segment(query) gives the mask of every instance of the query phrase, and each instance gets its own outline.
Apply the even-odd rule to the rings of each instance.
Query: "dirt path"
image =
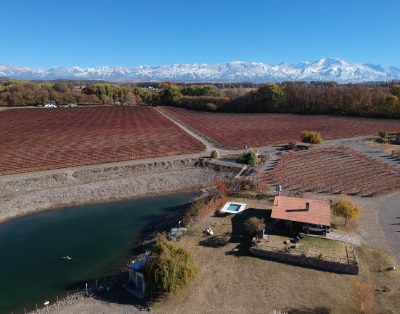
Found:
[[[204,137],[193,131],[184,125],[176,119],[169,115],[163,110],[158,107],[154,108],[167,119],[174,123],[184,131],[199,141],[204,145],[206,146],[206,152],[210,152],[217,149],[216,145],[204,138]]]
[[[188,127],[180,121],[167,113],[160,107],[154,108],[161,113],[165,117],[174,123],[186,132],[198,140],[204,145],[206,146],[206,151],[208,154],[213,150],[218,150],[222,156],[229,155],[237,155],[243,153],[247,151],[247,149],[229,149],[221,146],[221,145],[206,137],[201,133],[193,129]],[[280,145],[271,145],[259,147],[255,147],[257,151],[264,154],[269,153],[276,153],[280,147],[285,144]]]
[[[362,214],[359,222],[360,226],[359,231],[364,240],[367,244],[377,248],[382,249],[395,256],[400,262],[400,193],[398,192],[387,196],[370,198],[352,197],[362,208]]]
[[[386,234],[386,237],[391,250],[395,255],[400,262],[400,193],[397,193],[384,199],[380,207],[380,214],[379,216],[381,224]]]

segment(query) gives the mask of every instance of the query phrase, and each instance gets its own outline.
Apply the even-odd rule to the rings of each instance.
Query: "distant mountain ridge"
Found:
[[[31,80],[52,80],[56,79],[87,80],[101,80],[119,82],[148,81],[200,82],[253,82],[257,83],[268,82],[297,81],[336,81],[341,83],[354,82],[400,80],[400,68],[350,62],[341,58],[322,58],[313,62],[306,62],[290,64],[284,62],[279,64],[270,64],[254,62],[243,62],[237,61],[218,64],[179,64],[156,66],[141,66],[132,68],[103,66],[99,67],[63,67],[37,68],[0,65],[0,77]]]

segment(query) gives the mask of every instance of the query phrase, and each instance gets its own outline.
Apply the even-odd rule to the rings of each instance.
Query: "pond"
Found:
[[[221,158],[220,160],[224,162],[235,163],[237,163],[237,159],[235,158]]]
[[[123,265],[127,262],[133,248],[138,242],[144,230],[172,211],[180,210],[195,197],[197,193],[177,193],[168,195],[125,201],[69,207],[44,212],[19,218],[0,225],[0,313],[23,312],[24,308],[34,309],[35,304],[41,304],[48,299],[52,299],[57,295],[65,295],[66,291],[75,289],[77,283],[98,278]],[[62,258],[68,256],[72,259]]]

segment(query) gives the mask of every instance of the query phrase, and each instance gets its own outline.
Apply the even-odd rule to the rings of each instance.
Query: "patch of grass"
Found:
[[[346,258],[346,244],[342,242],[326,239],[315,237],[304,236],[300,242],[300,249],[314,254],[321,254],[327,256],[338,258]]]
[[[307,236],[303,236],[296,248],[290,248],[290,252],[295,253],[305,253],[306,255],[310,255],[334,258],[338,259],[347,257],[346,252],[346,244],[342,242],[338,241],[332,240],[316,237]],[[263,246],[267,247],[271,247],[282,250],[287,250],[289,246],[283,243],[285,240],[289,240],[292,238],[288,236],[270,235],[268,241],[263,240],[257,245],[261,247]]]

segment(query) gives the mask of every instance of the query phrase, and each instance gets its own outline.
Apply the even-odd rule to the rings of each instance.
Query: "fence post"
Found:
[[[59,300],[58,296],[58,294],[56,298],[58,303]]]
[[[36,303],[35,306],[36,310],[38,310],[38,307]]]

